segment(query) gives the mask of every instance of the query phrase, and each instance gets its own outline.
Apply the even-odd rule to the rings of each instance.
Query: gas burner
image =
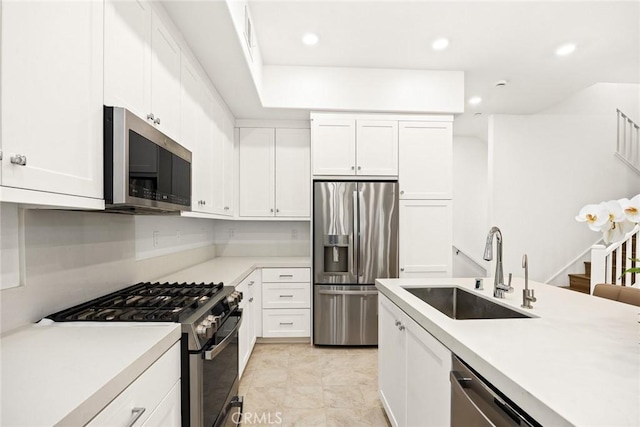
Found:
[[[147,282],[137,284],[69,309],[54,314],[48,317],[55,321],[148,321],[179,322],[212,299],[223,287],[223,283],[153,283]]]

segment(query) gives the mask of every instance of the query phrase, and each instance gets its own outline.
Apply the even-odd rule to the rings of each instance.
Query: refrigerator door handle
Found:
[[[356,282],[358,282],[359,273],[358,258],[360,250],[359,239],[359,212],[358,199],[359,191],[355,190],[357,191],[353,191],[352,197],[353,201],[353,234],[352,238],[353,244],[350,246],[353,248],[352,251],[350,271],[352,275],[356,276]]]
[[[324,295],[348,295],[361,296],[378,295],[378,291],[377,290],[365,291],[352,291],[332,290],[319,290],[318,293]]]
[[[362,190],[358,190],[358,231],[357,229],[358,247],[359,259],[357,275],[358,283],[364,282],[363,261],[361,253],[362,243],[362,237],[360,227],[364,220],[362,216],[365,204]]]

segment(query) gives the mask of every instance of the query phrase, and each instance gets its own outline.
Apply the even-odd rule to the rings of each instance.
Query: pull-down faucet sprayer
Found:
[[[496,269],[494,281],[494,297],[500,298],[504,298],[504,292],[513,292],[513,288],[509,285],[504,285],[503,266],[502,261],[503,257],[502,240],[502,234],[499,228],[494,225],[489,231],[485,247],[484,259],[490,262],[493,258],[492,244],[494,235],[496,236],[497,246],[497,250]]]

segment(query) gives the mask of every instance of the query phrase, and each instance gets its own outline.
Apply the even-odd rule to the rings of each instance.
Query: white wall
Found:
[[[212,245],[214,244],[214,221],[205,219],[187,218],[176,216],[134,216],[135,226],[135,260],[146,259]]]
[[[530,278],[544,282],[601,237],[598,233],[590,232],[585,224],[576,222],[574,217],[583,205],[613,199],[632,196],[640,192],[640,178],[614,156],[616,141],[616,106],[623,103],[629,114],[637,114],[632,101],[638,92],[638,85],[606,85],[590,87],[547,112],[527,116],[497,115],[490,118],[489,129],[489,222],[501,228],[504,237],[505,273],[512,272],[517,276],[522,276],[521,258],[524,253],[529,255]]]
[[[36,321],[49,314],[141,281],[154,280],[173,272],[215,257],[215,246],[206,246],[136,262],[136,222],[138,217],[115,214],[36,210],[25,210],[24,215],[24,243],[21,254],[24,260],[24,273],[21,278],[21,286],[0,291],[0,324],[2,332]],[[144,222],[150,222],[162,232],[166,232],[185,218],[145,217]],[[4,243],[6,236],[3,229],[2,238]],[[204,219],[202,223],[213,223]]]
[[[0,289],[4,289],[17,286],[19,285],[19,235],[20,231],[19,224],[18,209],[16,204],[0,203]]]
[[[463,252],[475,262],[486,268],[487,264],[482,259],[486,236],[490,227],[488,216],[487,143],[479,138],[454,136],[453,141],[453,245]]]
[[[259,221],[216,221],[214,242],[216,246],[218,256],[310,256],[310,223],[306,221],[277,222]]]
[[[334,67],[277,66],[266,64],[262,70],[262,88],[260,95],[263,106],[270,108],[293,108],[327,110],[376,111],[386,112],[390,111],[423,113],[428,112],[451,113],[460,113],[464,111],[464,71],[437,71],[394,69],[377,69]]]

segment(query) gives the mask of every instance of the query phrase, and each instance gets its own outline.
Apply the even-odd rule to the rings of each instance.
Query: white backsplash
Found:
[[[209,228],[209,241],[204,246],[190,237],[190,244],[196,249],[188,249],[185,245],[169,248],[180,252],[136,261],[136,225],[139,217],[114,214],[60,211],[26,210],[24,214],[24,273],[21,278],[21,286],[0,291],[1,321],[1,331],[4,332],[37,320],[51,313],[108,293],[141,281],[153,280],[159,277],[215,257],[216,247],[210,244],[213,228],[212,221],[202,220]],[[145,221],[164,232],[182,222],[186,218],[172,217],[168,222],[166,217],[149,217]],[[186,231],[192,228],[190,221],[186,221]]]
[[[217,248],[217,256],[309,256],[311,248],[310,237],[310,223],[306,221],[274,222],[263,221],[215,221],[214,243]]]

